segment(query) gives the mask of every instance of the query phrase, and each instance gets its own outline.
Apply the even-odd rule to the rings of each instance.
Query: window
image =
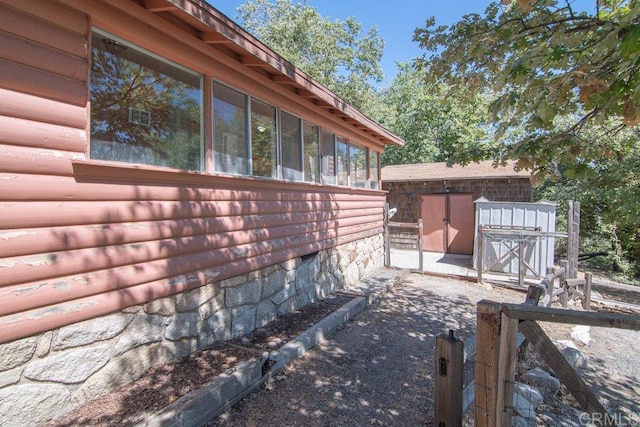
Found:
[[[378,189],[379,185],[379,167],[378,169],[379,161],[379,153],[371,150],[369,152],[369,179],[370,185],[368,186],[372,189]]]
[[[350,142],[349,147],[350,170],[351,184],[354,187],[366,188],[367,184],[367,162],[366,149]]]
[[[281,133],[282,155],[282,171],[284,179],[295,180],[301,181],[303,178],[302,153],[302,120],[285,112],[281,112]]]
[[[277,155],[276,122],[276,108],[258,100],[252,98],[251,105],[251,140],[252,162],[252,175],[257,176],[277,178]]]
[[[347,140],[341,137],[336,137],[336,165],[337,185],[349,186],[349,156]]]
[[[310,123],[304,122],[303,128],[304,160],[304,180],[310,182],[319,182],[319,164],[318,160],[319,154],[319,127]]]
[[[214,135],[214,171],[220,172],[249,175],[249,150],[246,131],[247,119],[247,96],[219,83],[213,82]]]
[[[336,178],[335,173],[336,169],[335,164],[335,135],[327,130],[323,129],[321,131],[321,178],[323,184],[336,184]]]
[[[165,166],[183,169],[200,170],[203,146],[202,129],[202,76],[98,30],[94,30],[92,37],[92,58],[90,82],[91,122],[91,141],[90,158]]]

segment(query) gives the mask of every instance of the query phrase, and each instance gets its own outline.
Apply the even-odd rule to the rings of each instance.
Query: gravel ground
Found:
[[[316,426],[390,425],[399,426],[431,425],[433,414],[433,355],[436,337],[452,329],[468,345],[475,335],[476,303],[483,298],[496,301],[523,302],[524,293],[496,288],[491,290],[469,282],[411,274],[390,292],[377,304],[368,308],[350,321],[329,340],[289,365],[282,373],[216,419],[210,422],[209,426],[311,425]]]

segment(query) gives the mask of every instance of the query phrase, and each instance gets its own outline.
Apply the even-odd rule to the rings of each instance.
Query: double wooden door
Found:
[[[421,217],[423,221],[423,249],[427,251],[457,254],[472,254],[474,237],[474,207],[472,194],[448,194],[436,194],[420,195]]]

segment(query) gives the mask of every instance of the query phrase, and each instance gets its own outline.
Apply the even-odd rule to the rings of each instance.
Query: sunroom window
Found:
[[[303,127],[304,161],[303,159],[304,167],[304,180],[310,182],[319,182],[319,161],[318,163],[319,155],[319,127],[310,123],[304,122]]]
[[[336,139],[336,147],[337,183],[338,185],[349,186],[349,181],[348,179],[349,175],[349,155],[348,144],[346,139],[338,136]]]
[[[349,147],[350,170],[351,184],[354,187],[365,188],[367,184],[367,164],[366,149],[350,142]]]
[[[323,184],[336,184],[335,148],[335,135],[327,130],[323,129],[321,131],[321,178]]]
[[[251,105],[251,138],[252,160],[252,175],[266,177],[277,177],[277,144],[276,121],[276,108],[258,100],[252,98]]]
[[[301,181],[303,178],[302,151],[302,120],[292,115],[285,112],[281,112],[281,117],[282,171],[284,179]]]
[[[160,57],[99,30],[94,30],[92,38],[92,58],[90,82],[91,122],[91,141],[90,154],[91,158],[171,167],[183,169],[200,170],[203,146],[202,129],[202,76]]]
[[[247,134],[247,96],[224,85],[214,82],[213,87],[214,131],[214,171],[218,172],[249,175],[249,150]]]
[[[379,153],[371,150],[369,152],[369,180],[371,189],[378,189],[379,183]]]

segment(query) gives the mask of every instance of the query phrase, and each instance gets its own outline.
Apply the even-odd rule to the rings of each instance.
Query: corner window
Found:
[[[213,87],[214,133],[214,171],[218,172],[249,175],[249,150],[246,130],[247,122],[247,96],[224,85],[214,82]]]
[[[308,182],[319,182],[319,164],[318,160],[319,156],[319,127],[310,123],[304,122],[303,127],[303,134],[304,156],[303,162],[304,172],[304,180]]]
[[[202,129],[202,76],[112,36],[99,30],[94,30],[92,37],[92,58],[90,82],[91,122],[91,138],[90,157],[94,159],[110,160],[172,167],[181,169],[200,170],[203,146]]]
[[[277,154],[276,121],[276,108],[258,100],[252,98],[251,105],[251,139],[252,161],[252,175],[266,177],[277,177]]]
[[[379,153],[371,150],[369,152],[369,181],[370,183],[369,188],[374,189],[379,189]]]
[[[349,146],[350,171],[351,183],[352,187],[366,188],[367,184],[367,165],[366,148],[350,143]]]

